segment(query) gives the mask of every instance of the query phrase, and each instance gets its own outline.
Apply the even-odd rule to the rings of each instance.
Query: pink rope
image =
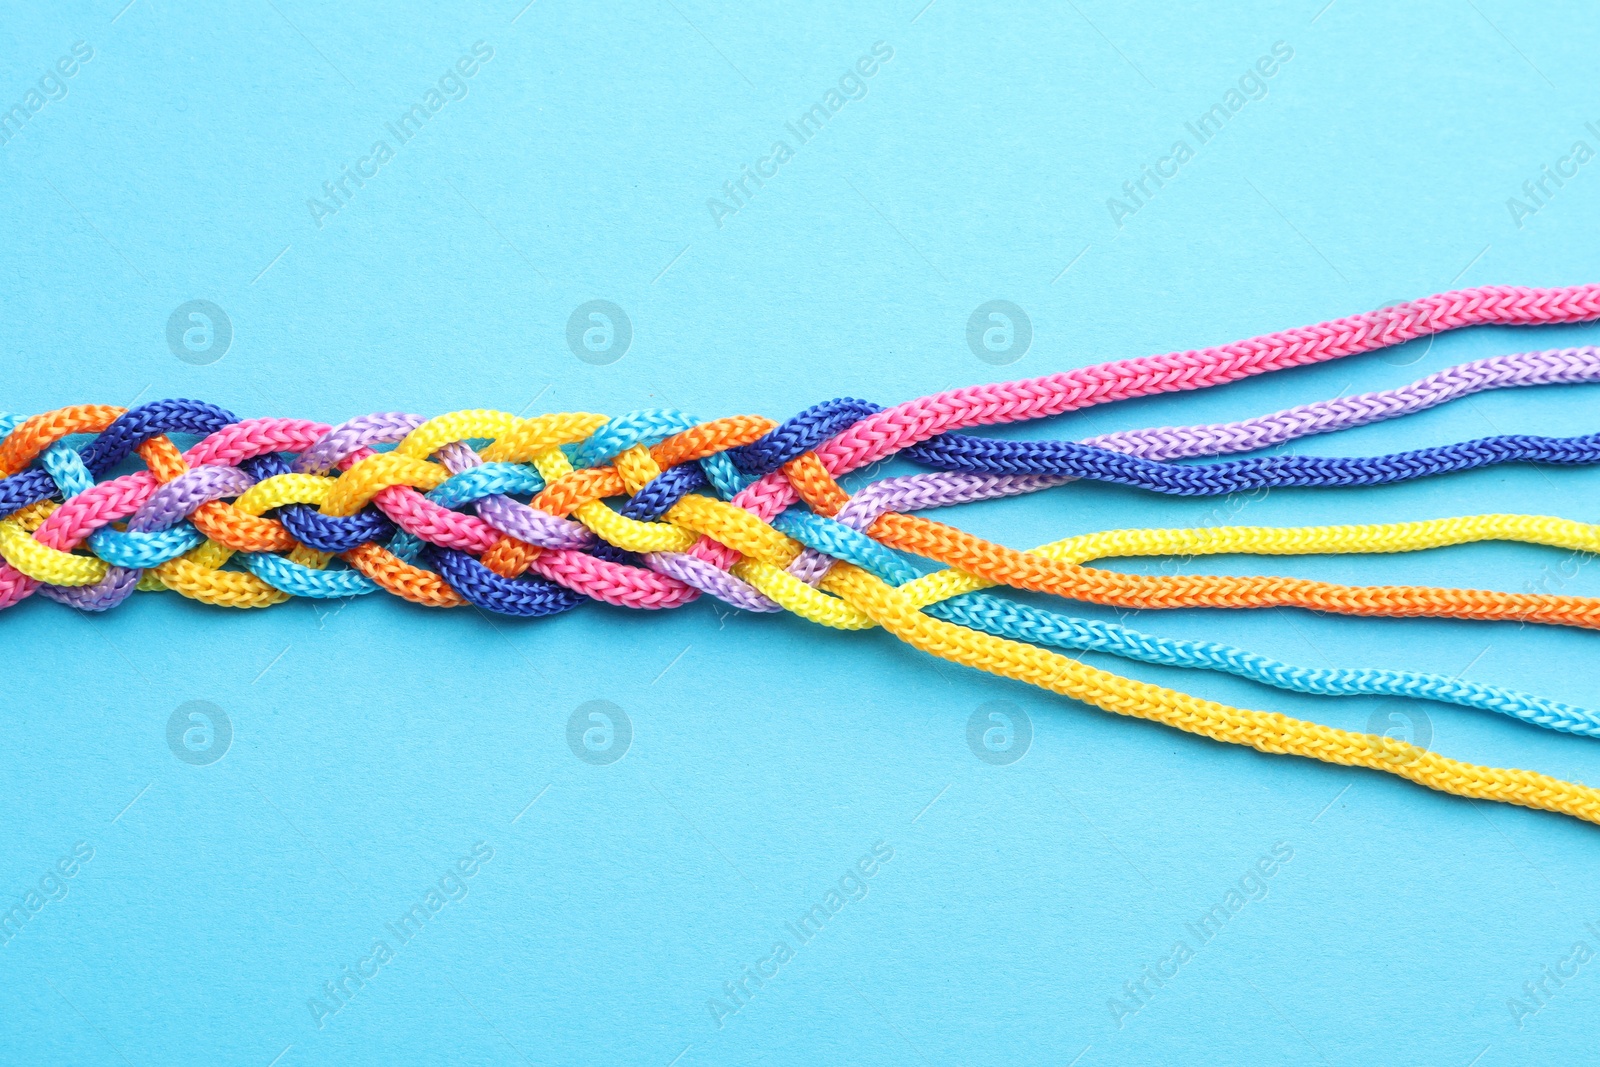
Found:
[[[1054,416],[1100,404],[1224,384],[1262,373],[1322,362],[1406,342],[1427,335],[1473,325],[1536,325],[1581,322],[1600,318],[1600,284],[1545,289],[1509,286],[1491,286],[1439,294],[1379,310],[1205,349],[1127,359],[1020,381],[961,388],[896,405],[861,421],[817,449],[818,458],[835,478],[950,430]],[[781,472],[770,473],[736,496],[733,502],[767,521],[800,499]],[[737,557],[733,550],[703,537],[691,551],[698,557],[727,569]]]

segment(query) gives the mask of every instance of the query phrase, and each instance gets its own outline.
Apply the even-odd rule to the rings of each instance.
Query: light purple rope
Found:
[[[1301,437],[1352,428],[1431,408],[1452,400],[1493,389],[1554,384],[1574,384],[1600,381],[1600,348],[1582,347],[1505,355],[1457,365],[1398,388],[1308,404],[1233,423],[1123,431],[1084,439],[1082,443],[1151,460],[1230,454],[1257,450]]]
[[[502,494],[495,494],[480,498],[473,503],[478,517],[505,534],[540,547],[562,549],[587,549],[595,543],[595,535],[582,524],[549,514]],[[464,442],[454,442],[441,448],[439,455],[453,475],[481,465],[485,461]]]
[[[641,558],[652,570],[682,582],[738,608],[759,612],[774,612],[783,610],[778,604],[732,574],[687,553],[671,552],[642,553]]]
[[[1398,388],[1302,405],[1238,422],[1124,431],[1087,438],[1083,443],[1156,461],[1256,451],[1298,438],[1362,426],[1420,411],[1492,388],[1600,382],[1600,348],[1582,347],[1492,357],[1456,366]],[[863,531],[884,512],[924,510],[1034,492],[1075,480],[1057,477],[980,475],[936,472],[880,481],[862,489],[835,518],[852,528]],[[165,530],[203,501],[239,494],[255,481],[244,472],[230,467],[198,467],[160,488],[129,522],[129,530]],[[398,441],[426,420],[411,414],[383,413],[359,417],[331,429],[293,464],[296,471],[324,473],[361,447]],[[477,502],[478,516],[519,539],[552,547],[579,547],[593,540],[586,529],[504,496],[488,496]],[[647,554],[648,566],[746,610],[774,611],[778,606],[746,584],[715,567],[679,553]],[[131,594],[140,572],[114,566],[101,581],[86,587],[41,586],[43,594],[86,610],[102,610]],[[815,586],[835,561],[832,557],[808,548],[788,568],[797,577]],[[439,456],[453,473],[476,465],[482,461],[465,445],[446,445]]]
[[[1082,443],[1154,460],[1235,454],[1253,451],[1298,438],[1357,427],[1425,410],[1455,399],[1498,388],[1600,382],[1600,347],[1581,347],[1504,355],[1457,365],[1396,389],[1311,403],[1236,422],[1123,431],[1085,439]],[[1076,480],[1068,477],[979,475],[937,472],[883,480],[863,488],[835,517],[853,529],[864,530],[884,512],[922,510],[1034,492]],[[811,585],[818,584],[836,560],[809,547],[788,567],[790,573]]]
[[[141,574],[139,569],[112,566],[101,580],[88,586],[57,586],[42,582],[39,587],[39,593],[58,602],[86,611],[104,611],[116,606],[124,600],[135,590]]]
[[[167,530],[184,520],[189,513],[202,504],[227,497],[238,497],[256,484],[256,478],[237,466],[200,465],[159,486],[129,520],[127,526],[128,532],[155,532]]]
[[[422,416],[400,413],[375,413],[354,418],[334,427],[295,460],[291,468],[297,473],[325,474],[346,457],[360,449],[375,444],[397,442],[426,421]]]

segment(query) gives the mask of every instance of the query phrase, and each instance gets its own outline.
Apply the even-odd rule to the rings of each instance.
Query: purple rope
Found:
[[[127,530],[131,532],[155,532],[170,529],[200,505],[216,499],[239,496],[256,484],[256,478],[240,467],[209,465],[201,465],[156,488],[149,498],[128,521]]]
[[[1074,479],[1060,477],[1029,475],[1008,476],[954,472],[935,472],[924,474],[885,479],[864,487],[835,516],[835,520],[862,532],[884,512],[925,510],[1009,496],[1021,495],[1064,484]],[[788,567],[788,572],[808,584],[817,585],[836,561],[832,556],[807,547]]]
[[[325,474],[351,453],[374,444],[398,442],[426,420],[421,416],[399,413],[377,413],[354,418],[333,428],[294,461],[292,468],[297,473]]]
[[[479,498],[474,504],[477,515],[487,523],[504,533],[529,543],[547,548],[584,550],[593,547],[596,541],[595,535],[580,523],[549,514],[501,493]],[[453,475],[482,465],[484,460],[464,442],[453,442],[440,449],[439,456]]]
[[[507,496],[495,495],[479,499],[475,504],[479,517],[501,531],[517,539],[547,548],[584,550],[594,547],[596,538],[587,528],[576,522],[548,514]]]
[[[201,465],[158,487],[128,522],[127,529],[132,532],[149,532],[169,529],[196,507],[210,500],[239,495],[255,484],[256,479],[241,468],[212,465]],[[121,603],[135,590],[141,574],[140,569],[112,566],[101,580],[88,586],[70,587],[41,584],[40,592],[49,598],[85,611],[105,611]]]
[[[1499,356],[1457,365],[1396,389],[1311,403],[1236,422],[1123,431],[1084,439],[1081,443],[1154,461],[1255,451],[1298,438],[1363,426],[1431,408],[1452,400],[1498,388],[1600,382],[1600,347],[1579,347]],[[922,510],[1034,492],[1077,480],[1071,477],[1030,475],[985,475],[939,472],[882,480],[863,489],[836,515],[837,520],[863,531],[884,512]],[[791,574],[815,586],[836,560],[808,548],[788,567]]]
[[[1301,437],[1352,428],[1432,408],[1455,399],[1498,388],[1600,382],[1600,348],[1582,347],[1498,356],[1455,366],[1395,389],[1308,404],[1233,423],[1134,430],[1091,437],[1080,442],[1150,460],[1233,454],[1261,449]]]
[[[738,608],[759,612],[773,612],[782,610],[780,606],[743,581],[726,571],[686,553],[668,552],[644,553],[641,558],[651,569],[711,595]]]
[[[75,587],[41,583],[38,589],[40,593],[55,601],[86,611],[104,611],[118,605],[134,591],[140,578],[140,570],[116,566],[112,566],[104,578],[92,585]]]
[[[1081,443],[1150,460],[1226,455],[1258,450],[1298,438],[1362,426],[1427,409],[1455,399],[1498,388],[1600,381],[1600,348],[1582,347],[1492,357],[1447,369],[1400,388],[1313,403],[1231,423],[1132,430],[1090,437]],[[848,526],[862,531],[884,512],[922,510],[1034,492],[1075,480],[1069,477],[938,472],[880,481],[863,489],[836,517]],[[202,466],[159,488],[130,521],[129,530],[165,530],[202,502],[239,494],[255,481],[238,468]],[[398,441],[426,420],[398,412],[357,417],[330,430],[294,462],[295,471],[324,473],[361,448]],[[476,502],[482,519],[522,540],[551,547],[585,548],[593,539],[581,525],[545,514],[503,495]],[[749,611],[773,611],[778,606],[747,584],[695,558],[676,553],[655,553],[644,557],[650,567]],[[113,566],[103,580],[87,587],[40,586],[45,596],[87,610],[103,610],[126,598],[138,582],[138,570]],[[790,573],[812,584],[818,583],[835,560],[808,548],[790,565]],[[457,442],[441,449],[439,459],[454,473],[482,462],[470,448]]]

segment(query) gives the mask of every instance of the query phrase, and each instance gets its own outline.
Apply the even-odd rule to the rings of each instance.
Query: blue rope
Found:
[[[1549,729],[1588,736],[1600,736],[1600,715],[1583,708],[1524,693],[1438,675],[1378,669],[1302,668],[1218,642],[1164,639],[1114,623],[1077,618],[974,592],[930,605],[923,610],[935,618],[1029,644],[1106,653],[1146,663],[1227,673],[1285,690],[1325,696],[1383,696],[1426,699],[1505,714]],[[862,567],[896,587],[918,576],[912,568],[871,537],[835,520],[793,511],[780,517],[774,525],[809,546]]]
[[[1514,462],[1532,462],[1572,466],[1600,463],[1600,433],[1564,439],[1529,435],[1505,435],[1375,457],[1331,458],[1294,455],[1261,457],[1206,464],[1180,464],[1151,461],[1072,441],[1015,442],[948,434],[905,450],[904,457],[939,469],[984,474],[1066,476],[1130,486],[1170,495],[1211,496],[1267,488],[1382,485],[1440,474]]]

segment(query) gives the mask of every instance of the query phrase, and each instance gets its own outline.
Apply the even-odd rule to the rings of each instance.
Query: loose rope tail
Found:
[[[1489,286],[1440,294],[1311,326],[1277,332],[1223,346],[1117,361],[1033,379],[957,389],[897,405],[862,420],[816,449],[819,462],[836,478],[949,431],[1053,416],[1105,403],[1216,386],[1260,374],[1376,350],[1440,332],[1476,325],[1529,325],[1586,322],[1600,317],[1600,285],[1543,289]],[[734,500],[767,519],[799,500],[799,493],[780,476],[770,473]]]
[[[1416,586],[1353,586],[1294,578],[1193,575],[1146,576],[1082,567],[1082,560],[1126,556],[1242,554],[1301,555],[1405,552],[1493,540],[1516,541],[1591,553],[1600,552],[1600,526],[1552,517],[1492,514],[1405,523],[1302,527],[1214,527],[1168,530],[1118,530],[1072,538],[1029,552],[1017,551],[922,517],[888,513],[877,519],[868,530],[879,543],[941,562],[968,576],[959,578],[946,571],[921,580],[945,596],[999,584],[1106,605],[1141,609],[1297,607],[1353,616],[1418,616],[1525,622],[1600,628],[1600,598]]]
[[[1600,790],[1526,770],[1484,767],[1455,760],[1390,737],[1356,733],[1310,723],[1272,712],[1243,710],[1105,672],[1059,654],[941,622],[922,613],[900,592],[852,565],[840,563],[825,581],[826,587],[906,643],[948,661],[1025,682],[1120,715],[1149,720],[1226,743],[1244,745],[1267,753],[1295,755],[1340,765],[1364,767],[1389,773],[1441,792],[1565,814],[1592,823],[1600,823]]]
[[[1381,669],[1301,668],[1216,642],[1165,639],[1105,621],[1074,618],[978,592],[992,583],[955,570],[923,575],[849,523],[862,523],[867,515],[898,506],[943,504],[959,497],[930,498],[923,493],[928,475],[879,482],[857,497],[835,518],[795,513],[780,517],[778,525],[828,564],[814,573],[819,579],[836,560],[848,561],[899,588],[912,604],[935,617],[973,629],[1031,644],[1070,650],[1103,652],[1143,662],[1225,672],[1287,690],[1324,695],[1377,695],[1436,700],[1505,714],[1544,728],[1600,737],[1600,715],[1586,709],[1451,677]],[[747,559],[735,569],[785,608],[824,626],[859,630],[877,625],[870,617],[802,581],[809,560],[800,557],[786,570]],[[1034,554],[1085,557],[1100,552],[1096,534],[1034,549]],[[967,476],[933,476],[953,481],[958,489]],[[1202,531],[1164,531],[1179,534]]]
[[[1496,356],[1451,367],[1395,389],[1333,398],[1231,423],[1123,431],[1087,438],[1080,443],[1153,460],[1219,455],[1263,449],[1302,437],[1366,425],[1425,410],[1490,389],[1600,382],[1600,348],[1580,347]]]

